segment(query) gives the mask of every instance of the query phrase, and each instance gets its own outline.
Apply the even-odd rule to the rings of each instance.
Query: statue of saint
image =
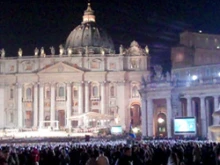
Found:
[[[45,55],[44,47],[41,47],[40,54],[43,58]]]
[[[103,48],[101,48],[101,54],[104,55],[105,55],[105,52]]]
[[[23,52],[21,48],[19,48],[18,52],[18,56],[21,57],[22,57],[22,54]]]
[[[124,49],[123,45],[120,45],[119,50],[119,51],[122,56]]]
[[[169,72],[167,70],[166,75],[166,81],[171,81],[171,77]]]
[[[61,45],[59,45],[59,51],[61,57],[64,53],[64,47]]]
[[[156,75],[155,75],[154,79],[157,80],[162,80],[163,79],[162,70],[163,70],[162,66],[158,65],[156,65],[153,67]]]
[[[1,52],[1,57],[4,58],[5,56],[5,51],[3,47],[0,52]]]
[[[85,53],[88,57],[89,52],[88,47],[89,46],[86,46]]]
[[[136,59],[130,59],[131,67],[133,69],[137,69],[138,67]]]
[[[39,49],[36,47],[34,51],[34,55],[37,56],[38,56],[39,52]]]
[[[149,49],[147,45],[146,44],[145,49],[146,54],[149,54]]]
[[[55,49],[52,45],[52,47],[50,47],[51,53],[51,55],[55,55]]]
[[[72,54],[72,48],[69,47],[67,50],[68,56],[71,56]]]

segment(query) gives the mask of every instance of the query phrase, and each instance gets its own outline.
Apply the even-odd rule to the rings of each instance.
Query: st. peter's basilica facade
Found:
[[[44,48],[37,48],[33,51],[33,55],[23,56],[22,49],[18,49],[18,57],[7,57],[7,50],[1,49],[0,70],[0,128],[36,129],[50,126],[52,128],[70,128],[82,126],[87,127],[92,127],[94,122],[99,125],[109,124],[111,118],[95,121],[96,116],[88,118],[74,118],[74,116],[79,116],[85,114],[106,114],[113,119],[116,125],[120,125],[127,131],[131,122],[135,126],[140,127],[141,123],[141,99],[138,91],[140,88],[142,76],[147,73],[147,68],[149,64],[148,47],[142,49],[136,41],[132,41],[129,48],[125,48],[121,45],[119,49],[119,53],[115,53],[114,45],[111,38],[101,27],[97,26],[94,12],[89,4],[84,13],[82,23],[71,32],[66,41],[65,45],[60,45],[57,54],[54,47],[50,47],[50,52],[46,52]]]

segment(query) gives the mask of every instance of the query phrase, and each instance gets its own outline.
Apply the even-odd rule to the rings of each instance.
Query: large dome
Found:
[[[113,42],[111,38],[106,32],[106,31],[96,25],[94,12],[91,8],[90,3],[88,3],[88,8],[84,11],[83,22],[73,30],[67,38],[65,47],[68,48],[72,48],[74,53],[85,52],[88,50],[88,52],[96,54],[104,53],[105,54],[114,53],[114,46]]]

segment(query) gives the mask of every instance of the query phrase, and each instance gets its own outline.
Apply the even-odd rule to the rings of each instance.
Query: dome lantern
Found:
[[[83,23],[91,22],[95,22],[95,17],[94,12],[91,7],[91,5],[89,2],[87,8],[84,12],[83,19]]]

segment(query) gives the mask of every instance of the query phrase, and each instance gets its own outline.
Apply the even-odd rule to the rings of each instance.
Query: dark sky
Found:
[[[121,43],[125,47],[129,47],[130,43],[135,40],[143,47],[149,45],[152,58],[151,61],[154,64],[161,64],[166,70],[170,70],[170,47],[177,44],[179,39],[179,33],[185,30],[196,31],[201,30],[205,33],[219,33],[220,17],[220,0],[214,0],[201,1],[197,0],[113,0],[91,0],[91,4],[96,16],[96,21],[98,25],[103,27],[107,31],[114,41],[116,50],[118,53],[118,48]],[[5,48],[6,52],[6,56],[17,56],[17,50],[21,47],[25,55],[32,55],[35,47],[44,47],[46,52],[49,52],[49,47],[54,46],[58,51],[58,45],[64,43],[69,34],[75,27],[81,23],[84,10],[87,8],[87,0],[67,0],[63,1],[54,0],[48,1],[38,0],[34,1],[28,0],[16,1],[4,0],[0,2],[0,48]]]

